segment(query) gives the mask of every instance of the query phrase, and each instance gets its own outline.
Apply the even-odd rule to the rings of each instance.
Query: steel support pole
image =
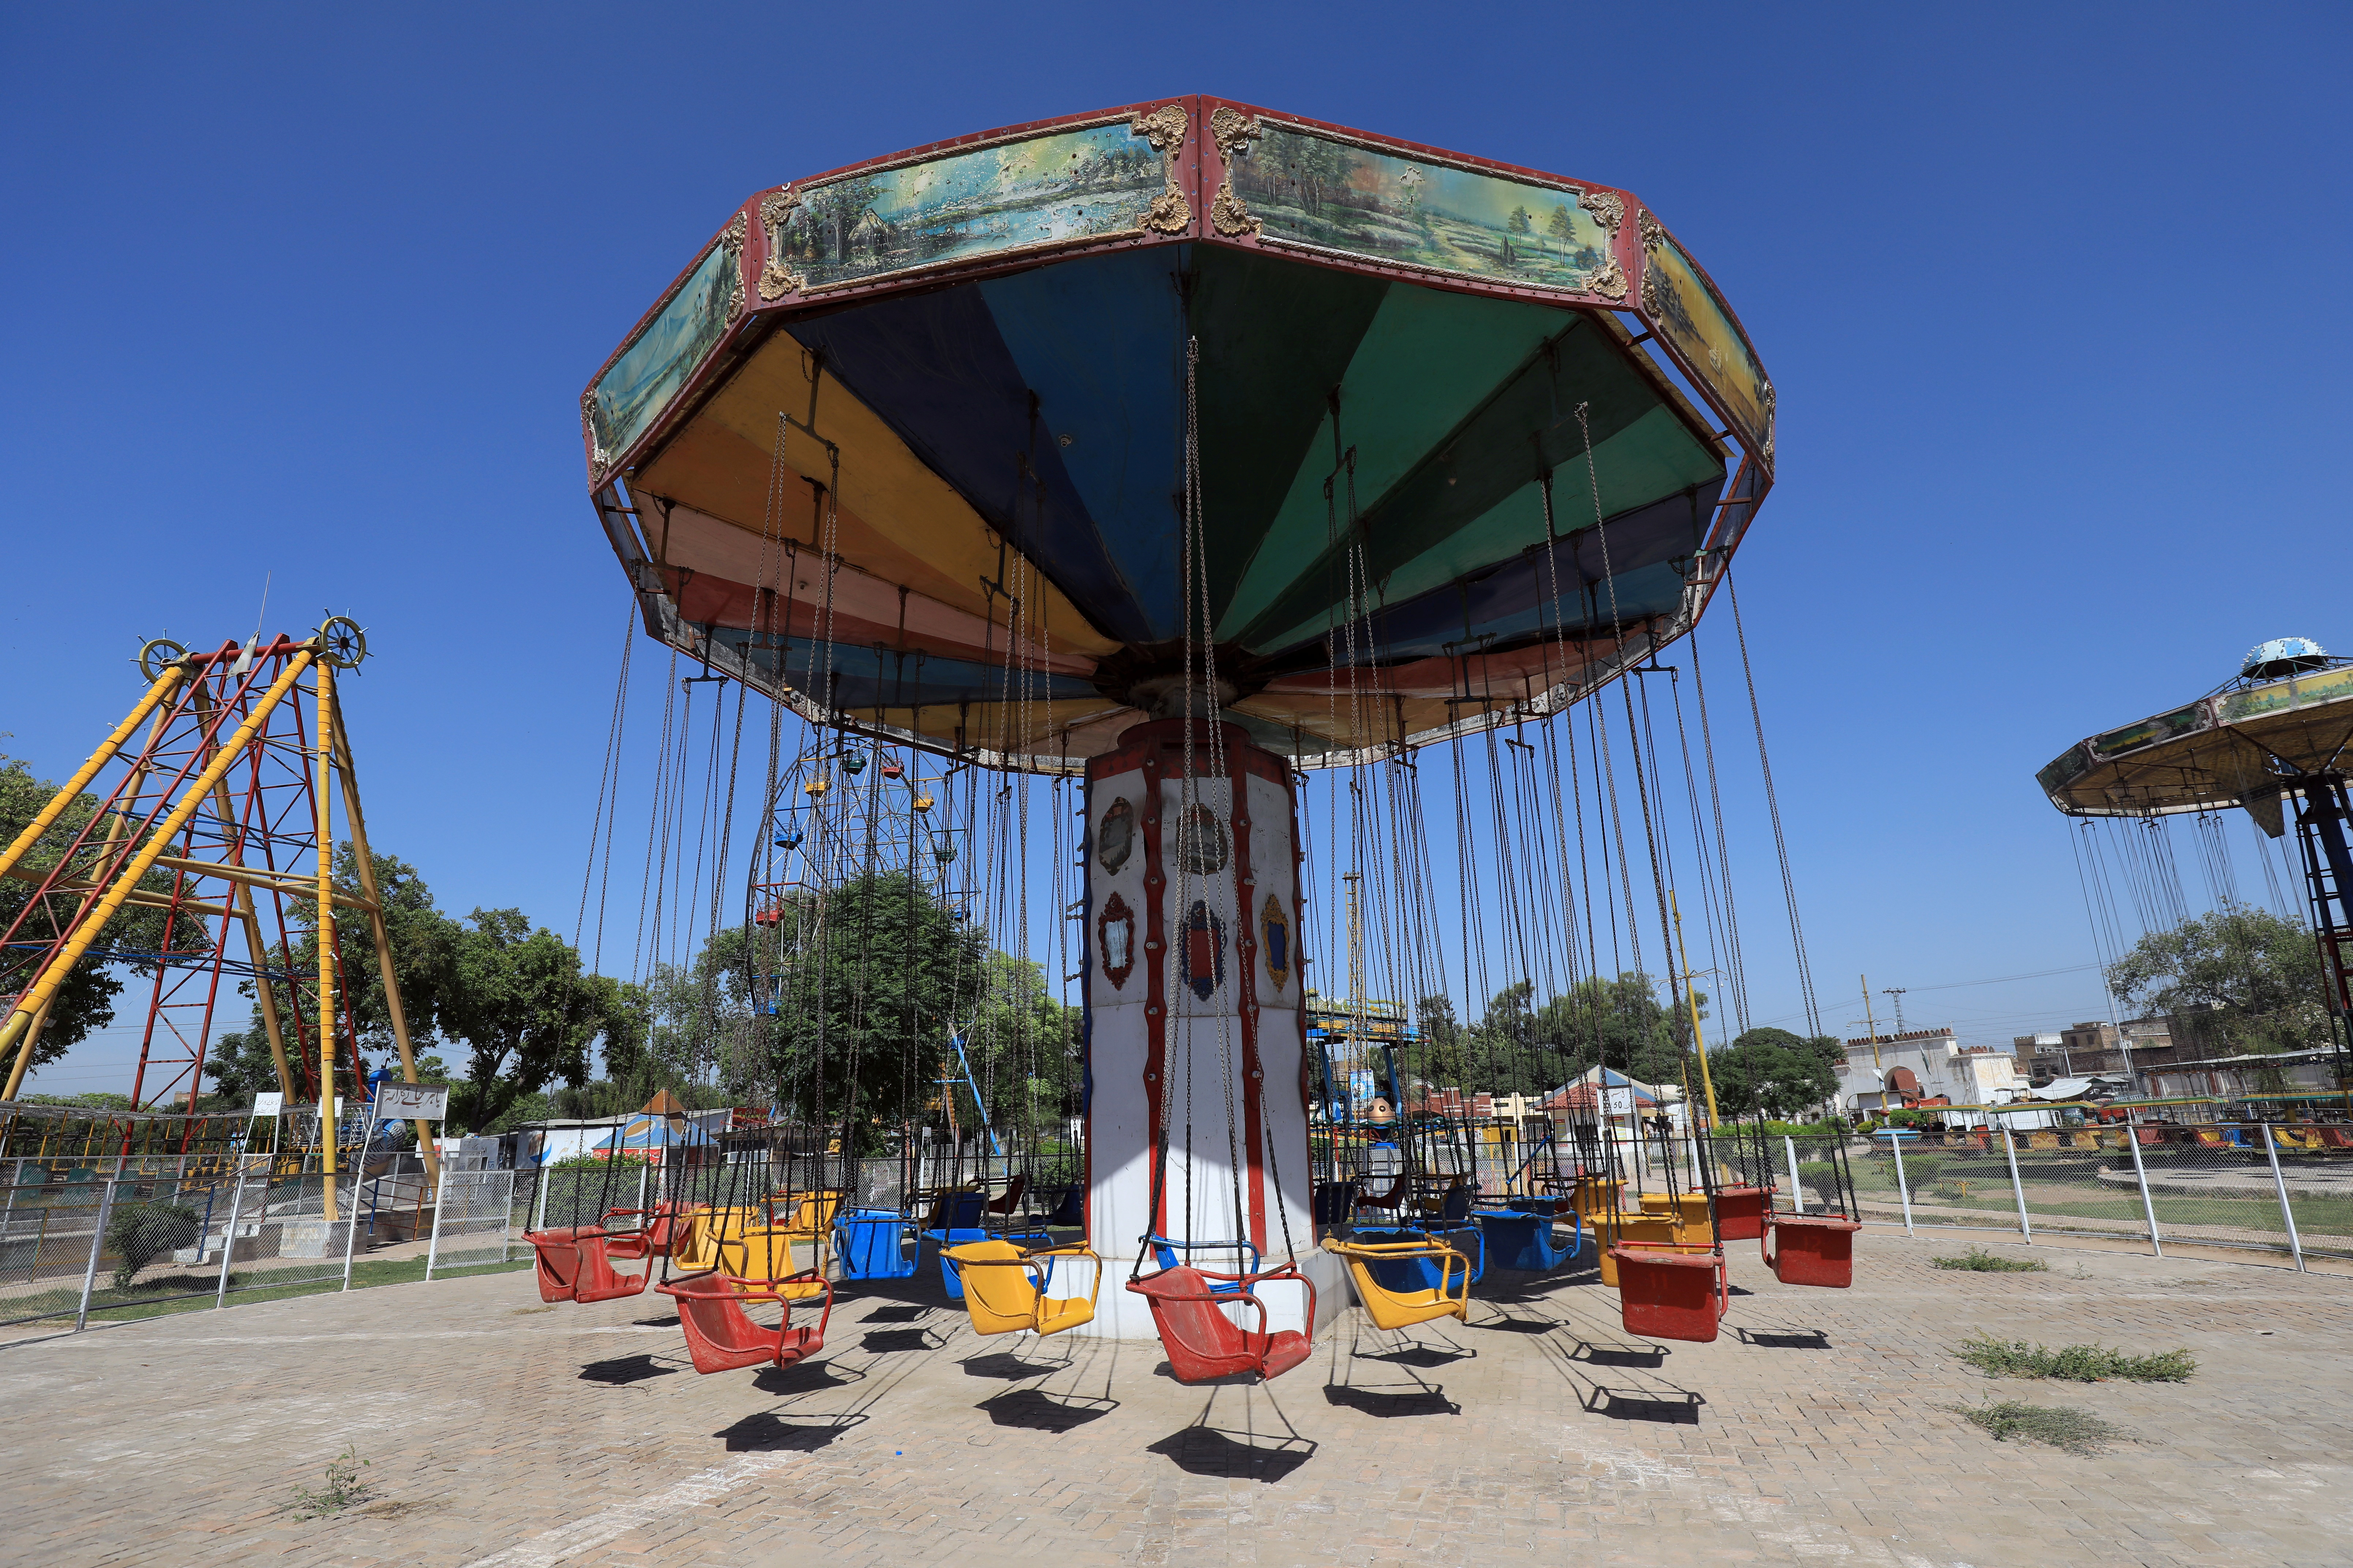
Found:
[[[2031,1244],[2031,1223],[2016,1154],[2014,1136],[2009,1125],[2005,1124],[2001,1129],[2022,1237],[2028,1244]]]
[[[337,1171],[335,1070],[338,932],[332,877],[333,841],[332,821],[333,665],[322,657],[315,665],[315,690],[317,745],[313,803],[316,843],[316,938],[318,945],[317,994],[319,1012],[320,1089],[324,1217],[331,1226],[338,1217],[334,1180]]]
[[[1907,1236],[1915,1235],[1912,1202],[1902,1153],[1903,1139],[1899,1136],[1893,1136],[1891,1141]]]
[[[433,1220],[424,1278],[429,1283],[438,1259],[438,1248],[441,1232],[444,1200],[448,1184],[448,1173],[445,1173],[442,1180],[435,1184],[434,1195]]]
[[[2163,1257],[2158,1220],[2154,1208],[2137,1126],[2128,1121],[2126,1127],[2127,1143],[2132,1154],[2137,1180],[2154,1256]]]
[[[216,1289],[216,1309],[225,1308],[238,1225],[241,1218],[241,1203],[246,1176],[245,1161],[248,1156],[240,1153],[232,1157],[234,1163],[232,1205],[223,1243],[223,1253]]]
[[[2258,1130],[2263,1140],[2284,1223],[2297,1271],[2306,1272],[2306,1265],[2284,1175],[2277,1156],[2277,1145],[2268,1124],[2257,1123]]]
[[[1801,1215],[1805,1212],[1801,1181],[1799,1168],[1799,1164],[1792,1136],[1785,1135],[1784,1139],[1791,1185],[1790,1190],[1794,1211]]]
[[[108,1178],[102,1193],[79,1298],[75,1324],[75,1331],[83,1331],[89,1312],[107,1226],[111,1215],[121,1170],[122,1159],[117,1156],[117,1172]]]
[[[355,1239],[360,1219],[360,1188],[366,1176],[367,1153],[372,1142],[376,1122],[377,1098],[372,1094],[358,1159],[355,1163],[353,1193],[350,1197],[350,1212],[346,1224],[346,1247],[343,1266],[342,1289],[347,1292],[351,1288]]]
[[[535,1188],[535,1219],[531,1229],[536,1231],[544,1229],[548,1191],[553,1173],[545,1158],[543,1148],[542,1160],[538,1163],[534,1172]]]

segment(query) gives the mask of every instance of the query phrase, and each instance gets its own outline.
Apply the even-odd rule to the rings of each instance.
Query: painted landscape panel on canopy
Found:
[[[848,175],[802,189],[780,226],[784,264],[807,289],[818,289],[1037,247],[1141,232],[1138,219],[1165,187],[1162,156],[1122,120],[941,156],[888,170]]]
[[[590,405],[594,441],[603,458],[617,458],[651,423],[723,335],[731,314],[737,282],[737,254],[724,243],[712,246],[671,299],[595,383]]]
[[[1773,416],[1770,386],[1759,360],[1727,307],[1684,251],[1662,228],[1646,219],[1643,302],[1663,333],[1729,409],[1746,444],[1770,457]]]
[[[1600,290],[1615,271],[1607,228],[1580,205],[1576,192],[1371,149],[1266,120],[1261,134],[1230,165],[1235,191],[1262,225],[1261,237],[1302,242],[1383,262],[1426,268],[1507,282],[1586,291]]]

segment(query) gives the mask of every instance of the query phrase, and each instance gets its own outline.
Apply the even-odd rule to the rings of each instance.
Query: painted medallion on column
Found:
[[[1184,921],[1180,948],[1180,977],[1200,1000],[1208,1000],[1223,983],[1225,976],[1224,941],[1226,935],[1221,919],[1200,900],[1195,900]]]
[[[1098,826],[1095,846],[1095,860],[1106,874],[1116,874],[1127,862],[1133,853],[1134,831],[1134,812],[1129,801],[1124,796],[1116,798],[1104,814]]]
[[[1265,901],[1261,916],[1262,946],[1268,975],[1274,989],[1280,993],[1287,984],[1292,966],[1291,927],[1276,896],[1269,895]]]
[[[1180,818],[1178,838],[1180,863],[1185,872],[1198,875],[1213,874],[1225,868],[1230,853],[1225,826],[1208,806],[1198,803],[1187,808]]]
[[[1134,950],[1134,915],[1121,896],[1115,891],[1107,901],[1098,921],[1098,931],[1103,973],[1114,990],[1121,989],[1133,968]]]

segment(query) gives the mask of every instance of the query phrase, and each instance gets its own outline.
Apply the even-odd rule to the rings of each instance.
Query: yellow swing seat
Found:
[[[1447,1316],[1467,1321],[1469,1274],[1467,1257],[1448,1244],[1430,1242],[1356,1243],[1326,1237],[1322,1247],[1345,1259],[1361,1304],[1377,1328],[1396,1331]],[[1398,1289],[1383,1285],[1375,1276],[1371,1265],[1382,1262],[1409,1262],[1426,1259],[1439,1262],[1439,1283],[1431,1287]]]
[[[993,1239],[948,1247],[941,1255],[956,1268],[971,1324],[976,1333],[986,1336],[1027,1330],[1044,1336],[1078,1327],[1093,1321],[1103,1274],[1101,1259],[1084,1244],[1026,1252],[1009,1241]],[[1077,1259],[1092,1266],[1094,1277],[1088,1296],[1053,1299],[1046,1294],[1053,1259]]]

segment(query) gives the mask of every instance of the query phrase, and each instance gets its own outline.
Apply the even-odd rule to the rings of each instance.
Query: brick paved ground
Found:
[[[1517,1289],[1483,1289],[1472,1321],[1398,1342],[1343,1322],[1311,1363],[1268,1388],[1184,1389],[1159,1372],[1156,1347],[974,1338],[933,1290],[843,1300],[823,1363],[782,1372],[697,1377],[656,1298],[540,1310],[527,1275],[478,1277],[164,1319],[0,1351],[8,1525],[0,1560],[33,1563],[825,1564],[1719,1563],[2295,1564],[2353,1563],[2348,1280],[2229,1264],[2045,1249],[2047,1276],[1938,1273],[1926,1260],[1956,1241],[1872,1235],[1852,1291],[1785,1289],[1736,1247],[1733,1333],[1707,1347],[1630,1342],[1589,1272]],[[1944,1349],[1973,1329],[2010,1337],[2194,1351],[2200,1371],[2188,1385],[1989,1384]],[[1989,1437],[1942,1407],[1990,1395],[2077,1405],[2130,1426],[2147,1440],[2090,1459]],[[273,1510],[349,1441],[385,1500],[358,1512],[302,1523]]]

